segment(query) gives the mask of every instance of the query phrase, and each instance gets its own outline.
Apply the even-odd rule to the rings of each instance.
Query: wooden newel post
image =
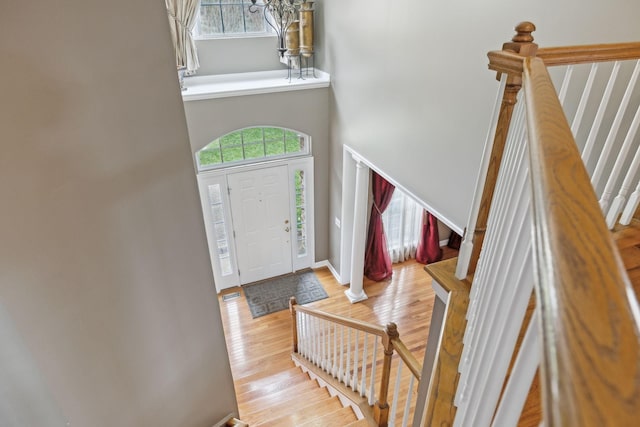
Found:
[[[297,322],[297,316],[295,306],[297,305],[297,301],[295,297],[291,297],[289,301],[289,306],[291,315],[292,323],[292,351],[297,354],[298,349],[298,345]]]
[[[468,275],[472,275],[475,271],[484,239],[490,207],[493,198],[495,187],[513,112],[517,99],[517,95],[522,85],[522,75],[518,73],[509,73],[507,78],[506,85],[502,100],[489,164],[479,209],[472,240],[473,244],[468,271]],[[503,43],[502,51],[516,53],[522,57],[535,56],[538,47],[531,33],[535,30],[535,25],[530,22],[522,22],[515,27],[516,33],[511,42]],[[502,73],[499,66],[492,63],[493,56],[489,54],[490,60],[489,68],[498,71],[497,76],[500,80]]]
[[[394,350],[393,348],[392,339],[400,337],[395,323],[388,323],[385,329],[385,334],[382,338],[382,342],[384,349],[384,356],[380,387],[379,395],[374,407],[374,417],[379,427],[385,427],[388,425],[389,405],[387,401],[388,389],[390,380],[391,364]]]

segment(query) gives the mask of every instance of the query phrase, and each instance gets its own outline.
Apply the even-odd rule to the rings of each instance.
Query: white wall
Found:
[[[513,28],[519,21],[530,20],[537,24],[536,39],[542,46],[636,40],[640,39],[640,27],[636,24],[640,11],[640,3],[627,0],[598,1],[594,0],[539,1],[507,0],[432,2],[369,0],[321,0],[316,3],[317,33],[317,65],[332,75],[331,120],[330,218],[340,214],[342,144],[349,145],[426,202],[460,229],[465,226],[497,86],[494,74],[487,70],[486,51],[498,49],[513,36]],[[335,266],[339,258],[339,229],[331,226],[331,260]]]
[[[3,68],[0,84],[0,127],[2,131],[0,163],[0,327],[2,345],[0,373],[13,373],[0,381],[0,400],[16,404],[0,405],[0,426],[59,425],[61,420],[73,426],[208,427],[237,408],[209,260],[183,108],[177,82],[163,1],[37,0],[33,2],[9,1],[0,15],[0,52]]]

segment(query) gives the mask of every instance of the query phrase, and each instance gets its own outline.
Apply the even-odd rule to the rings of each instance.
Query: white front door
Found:
[[[292,255],[290,207],[290,192],[287,166],[285,165],[229,174],[227,178],[235,239],[236,252],[241,285],[276,276],[292,272]]]

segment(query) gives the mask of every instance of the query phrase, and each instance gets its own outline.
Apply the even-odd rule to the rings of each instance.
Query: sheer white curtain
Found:
[[[176,57],[176,65],[185,67],[188,74],[195,72],[199,67],[199,63],[195,43],[193,39],[193,33],[199,8],[200,0],[165,0],[166,7],[169,19],[172,39],[174,45]]]
[[[411,258],[415,258],[422,222],[422,214],[423,208],[396,188],[389,205],[382,215],[384,230],[387,241],[388,251],[393,263],[401,262]]]

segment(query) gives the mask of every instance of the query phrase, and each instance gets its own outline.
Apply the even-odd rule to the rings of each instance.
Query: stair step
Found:
[[[273,418],[265,422],[258,424],[259,427],[270,427],[299,426],[311,419],[313,419],[320,414],[330,413],[344,409],[337,397],[329,397],[327,394],[326,398],[315,400],[308,405],[303,407],[297,408],[294,406],[289,406],[289,412],[279,417]],[[355,416],[351,410],[352,415],[355,420]]]
[[[239,401],[247,401],[257,399],[289,388],[301,383],[310,381],[310,377],[306,374],[302,373],[297,367],[293,367],[287,370],[251,383],[242,388],[243,391],[235,390]]]
[[[366,419],[362,419],[350,423],[344,426],[345,427],[371,427],[371,424]]]
[[[298,399],[302,396],[308,394],[315,394],[321,398],[328,395],[327,389],[320,389],[316,381],[307,380],[281,390],[267,394],[261,396],[246,402],[251,412],[245,412],[240,406],[240,414],[242,418],[247,418],[255,413],[267,412],[271,411],[275,408],[283,405],[289,404],[288,409],[292,407],[289,401],[293,399]],[[265,417],[260,419],[266,419]]]
[[[252,426],[256,426],[275,418],[290,414],[297,408],[301,406],[321,401],[326,401],[331,398],[326,389],[319,388],[315,381],[307,381],[310,388],[306,389],[296,388],[289,389],[282,393],[277,393],[278,396],[269,397],[260,402],[260,409],[256,410],[252,402],[250,405],[251,412],[243,412],[243,407],[239,408],[241,417],[246,422]]]
[[[338,426],[344,426],[352,422],[358,420],[350,407],[343,407],[338,410],[328,413],[322,416],[317,416],[307,422],[298,425],[295,427],[315,427]]]

